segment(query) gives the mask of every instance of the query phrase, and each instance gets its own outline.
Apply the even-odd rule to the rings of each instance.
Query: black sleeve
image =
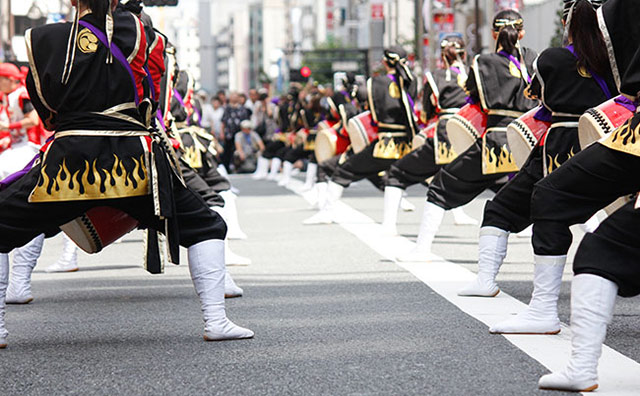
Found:
[[[30,99],[24,99],[22,102],[22,111],[25,115],[29,113],[35,109]]]
[[[465,90],[468,96],[470,96],[475,102],[479,102],[480,101],[480,97],[479,92],[476,81],[474,68],[472,67],[469,74],[467,81],[466,80]]]
[[[431,86],[428,82],[424,84],[423,95],[423,110],[425,114],[427,120],[433,118],[436,114],[436,106],[432,102],[431,98],[433,91]]]

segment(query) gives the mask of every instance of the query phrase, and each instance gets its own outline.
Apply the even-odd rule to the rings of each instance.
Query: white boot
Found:
[[[248,257],[241,256],[233,252],[230,247],[229,243],[227,239],[225,239],[225,265],[239,265],[246,266],[252,263],[251,259],[247,258]]]
[[[465,213],[462,208],[463,207],[457,207],[459,208],[452,209],[451,212],[453,214],[454,220],[454,224],[457,225],[478,225],[478,221]]]
[[[319,182],[314,185],[314,191],[312,191],[310,205],[312,209],[319,209],[325,205],[326,203],[328,187],[328,182]]]
[[[7,343],[8,333],[5,327],[5,316],[6,306],[5,302],[6,292],[8,284],[9,272],[9,255],[5,253],[0,253],[0,349],[3,349],[7,347]]]
[[[427,261],[431,259],[431,247],[436,234],[442,221],[444,215],[445,209],[427,201],[425,204],[419,232],[415,248],[408,252],[399,254],[396,259],[402,262],[410,262]]]
[[[243,296],[243,289],[237,286],[228,270],[225,270],[225,298],[235,298]]]
[[[256,170],[252,175],[252,179],[257,180],[261,180],[266,178],[268,174],[269,168],[269,160],[261,156],[259,156],[257,162],[257,166]]]
[[[209,341],[216,341],[233,339],[252,338],[255,334],[250,330],[236,325],[226,318],[224,297],[225,291],[225,279],[226,269],[224,263],[224,242],[220,240],[208,240],[196,244],[188,248],[189,269],[196,292],[200,299],[205,325],[204,340]]]
[[[41,253],[44,240],[44,234],[41,234],[20,248],[14,250],[13,257],[13,264],[11,268],[11,273],[9,285],[6,292],[6,304],[27,304],[33,300],[33,296],[31,290],[31,275],[34,268]]]
[[[478,273],[475,280],[465,288],[458,292],[459,296],[495,297],[499,292],[499,288],[495,281],[498,272],[506,256],[509,232],[495,227],[483,227],[480,229],[478,255]]]
[[[225,203],[224,207],[213,207],[223,218],[225,220],[228,229],[227,234],[227,238],[233,240],[242,240],[247,239],[247,235],[242,230],[239,222],[236,202],[237,196],[229,190],[218,193],[223,198]]]
[[[318,165],[315,163],[309,162],[307,165],[306,175],[305,179],[305,183],[302,188],[302,191],[307,191],[311,190],[314,186],[316,181]]]
[[[307,225],[330,224],[334,222],[335,216],[335,206],[340,199],[345,188],[335,182],[329,181],[327,185],[327,191],[326,198],[321,205],[319,212],[303,221],[303,224]]]
[[[528,307],[522,312],[513,317],[495,325],[490,328],[490,333],[519,334],[556,334],[560,332],[560,322],[558,317],[557,306],[563,271],[567,256],[544,256],[534,255],[535,266],[534,271],[534,291]]]
[[[276,180],[280,167],[282,163],[282,160],[276,157],[274,157],[271,161],[270,170],[268,176],[265,178],[268,180]]]
[[[582,230],[586,233],[592,233],[599,227],[600,223],[597,213],[596,212],[588,221],[581,225]]]
[[[219,164],[217,168],[218,173],[220,173],[224,178],[229,179],[229,174],[225,166],[221,164]]]
[[[405,212],[412,212],[416,210],[416,207],[410,201],[405,198],[406,193],[405,193],[400,201],[400,209],[401,209]]]
[[[397,229],[397,222],[398,212],[401,203],[404,190],[398,187],[386,186],[384,190],[384,208],[382,225],[385,235],[394,236],[398,234]]]
[[[73,241],[65,234],[64,235],[63,252],[60,258],[57,262],[51,265],[45,269],[45,272],[51,273],[52,272],[72,272],[80,270],[77,263],[77,247]]]
[[[286,161],[283,163],[282,172],[282,176],[279,182],[278,181],[278,186],[286,186],[291,181],[291,177],[293,169],[293,163],[289,162],[290,161]]]
[[[565,370],[543,376],[539,381],[539,387],[543,389],[585,392],[594,390],[598,387],[597,370],[598,361],[601,355],[602,347],[606,334],[607,326],[611,320],[618,288],[615,283],[604,278],[590,274],[578,274],[572,279],[571,305],[572,352],[570,360]]]
[[[529,226],[515,235],[519,238],[531,238],[533,234],[533,225],[529,225]]]

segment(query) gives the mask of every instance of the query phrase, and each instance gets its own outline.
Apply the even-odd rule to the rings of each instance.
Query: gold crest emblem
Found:
[[[77,39],[77,44],[79,49],[84,53],[96,53],[98,46],[98,38],[87,28],[85,28],[79,32]]]
[[[391,82],[389,85],[389,94],[392,98],[397,99],[398,99],[401,97],[400,90],[398,86],[395,82]]]
[[[578,72],[581,77],[586,78],[592,78],[592,76],[590,72],[583,66],[579,66],[581,67],[578,67]]]
[[[509,71],[511,75],[517,78],[522,78],[522,75],[520,69],[511,61],[510,60],[509,67]]]

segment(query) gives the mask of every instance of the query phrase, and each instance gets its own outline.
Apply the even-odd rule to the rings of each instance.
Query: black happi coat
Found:
[[[610,0],[597,10],[600,27],[608,49],[610,62],[615,79],[621,93],[634,97],[640,95],[640,48],[638,44],[640,37],[640,3],[636,1],[622,0]],[[600,143],[611,149],[640,157],[640,116],[636,115],[623,126],[615,131],[606,139]]]
[[[72,70],[68,83],[64,87],[62,82],[65,59],[59,54],[65,54],[72,23],[46,25],[29,30],[25,36],[30,63],[30,72],[27,78],[27,86],[35,108],[48,129],[55,131],[55,140],[45,146],[40,178],[30,197],[31,202],[108,199],[146,195],[150,193],[149,170],[149,134],[136,107],[136,101],[144,96],[143,81],[146,75],[143,69],[146,58],[146,42],[142,23],[130,13],[118,9],[114,14],[114,27],[113,44],[119,48],[132,73],[115,57],[108,63],[109,50],[90,29],[80,24]],[[99,31],[104,31],[104,23],[90,14],[80,20],[95,26]]]
[[[412,102],[417,96],[417,85],[415,77],[412,82],[406,81],[396,73],[371,77],[367,82],[368,104],[373,120],[378,125],[378,139],[373,154],[375,158],[392,159],[400,159],[410,151],[410,140],[418,131]]]
[[[507,57],[497,53],[477,55],[474,59],[470,75],[466,84],[466,90],[473,99],[479,102],[483,109],[488,112],[487,130],[482,139],[483,157],[483,174],[494,174],[514,172],[518,170],[511,153],[506,138],[506,126],[516,118],[537,105],[537,101],[526,98],[523,93],[529,84],[528,78],[533,70],[532,65],[536,55],[535,51],[523,47],[522,52],[527,73],[525,76],[515,63]]]
[[[530,89],[532,94],[542,100],[544,106],[552,112],[552,125],[544,138],[538,143],[542,145],[544,174],[550,173],[574,155],[580,151],[577,122],[579,117],[588,109],[594,107],[616,95],[617,91],[613,76],[609,69],[605,75],[600,76],[607,85],[608,93],[604,91],[588,71],[584,70],[578,70],[577,59],[567,48],[551,48],[542,52],[534,64],[535,73]]]
[[[423,109],[427,120],[438,116],[438,123],[436,131],[434,135],[434,155],[436,164],[445,164],[449,163],[455,159],[457,155],[451,146],[446,130],[446,124],[449,118],[465,105],[467,95],[464,89],[466,82],[466,75],[458,73],[455,67],[451,67],[447,70],[437,70],[432,73],[428,71],[423,93]]]

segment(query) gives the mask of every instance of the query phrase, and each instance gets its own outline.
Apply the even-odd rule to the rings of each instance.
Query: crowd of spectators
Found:
[[[276,127],[274,116],[276,112],[276,106],[271,99],[266,89],[251,89],[247,95],[239,92],[232,92],[227,95],[224,91],[219,91],[211,98],[202,92],[200,99],[203,105],[201,126],[214,135],[224,149],[219,159],[229,173],[250,173],[255,171],[257,159],[264,148],[264,141],[270,137],[275,131]]]

